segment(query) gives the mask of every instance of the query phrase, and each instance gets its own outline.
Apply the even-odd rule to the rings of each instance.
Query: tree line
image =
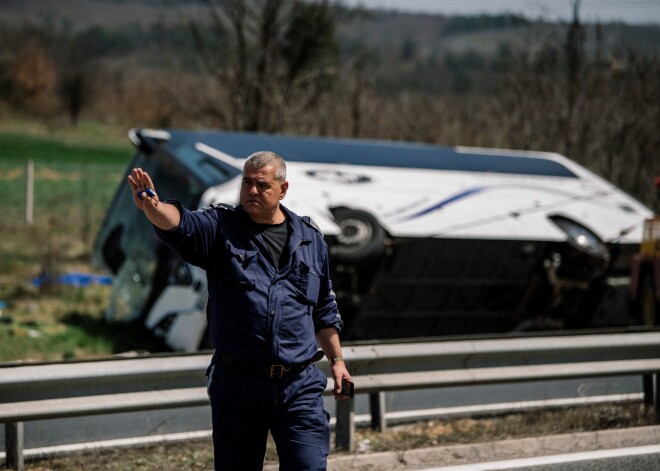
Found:
[[[130,23],[121,30],[95,26],[79,31],[66,24],[3,25],[0,32],[0,111],[6,114],[17,112],[46,119],[65,119],[74,126],[81,116],[108,120],[130,127],[198,127],[311,135],[419,141],[444,144],[537,150],[562,153],[651,205],[653,201],[652,177],[660,174],[660,160],[655,155],[660,145],[660,61],[658,53],[622,43],[617,49],[607,44],[602,25],[581,22],[579,0],[573,2],[572,20],[551,29],[538,29],[520,19],[475,18],[449,22],[436,41],[443,41],[454,31],[472,31],[484,25],[493,29],[528,26],[525,40],[517,44],[502,43],[489,58],[473,51],[446,54],[442,57],[424,55],[422,46],[402,31],[399,51],[389,55],[355,39],[348,43],[340,33],[347,23],[370,20],[368,12],[349,10],[336,1],[270,0],[199,0],[176,22],[155,22],[148,26]]]

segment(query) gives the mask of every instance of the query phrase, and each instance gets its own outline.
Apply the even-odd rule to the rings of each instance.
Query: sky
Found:
[[[573,0],[343,0],[343,4],[351,6],[362,5],[366,8],[381,8],[394,9],[402,11],[447,14],[461,14],[470,15],[484,13],[494,14],[503,13],[517,13],[532,18],[537,18],[541,17],[548,20],[566,20],[572,18],[572,10]],[[591,22],[598,20],[602,22],[617,21],[636,24],[651,23],[660,24],[660,0],[581,0],[580,17],[582,21]]]

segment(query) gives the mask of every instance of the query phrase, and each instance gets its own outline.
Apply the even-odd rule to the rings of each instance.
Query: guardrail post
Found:
[[[24,440],[24,422],[8,422],[5,426],[5,440],[6,462],[6,467],[20,471],[24,470],[24,460],[23,456]]]
[[[643,401],[645,406],[654,406],[654,374],[645,374],[642,376],[643,382]]]
[[[654,388],[653,399],[653,403],[655,423],[660,423],[660,373],[656,373],[652,375],[654,380],[653,382]]]
[[[374,430],[381,431],[382,432],[386,430],[385,407],[385,393],[382,391],[375,393],[370,393],[369,396],[370,401],[371,423],[371,428]]]
[[[336,403],[336,423],[335,446],[336,450],[347,451],[354,451],[354,445],[355,426],[354,421],[354,398],[350,398],[345,400],[338,400]]]

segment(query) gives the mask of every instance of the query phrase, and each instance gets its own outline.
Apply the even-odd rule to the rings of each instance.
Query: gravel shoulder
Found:
[[[425,448],[394,452],[381,452],[368,455],[336,456],[329,460],[328,471],[381,470],[395,471],[416,470],[431,467],[460,465],[541,456],[648,445],[660,443],[660,426],[647,426],[625,429],[563,434],[547,436],[502,440],[490,442]],[[276,465],[264,467],[264,471],[274,471],[278,469]]]
[[[606,404],[550,410],[540,410],[480,418],[456,418],[428,421],[395,426],[381,433],[360,427],[356,432],[356,452],[333,452],[329,459],[328,471],[371,470],[393,471],[421,469],[428,467],[510,459],[542,455],[660,443],[660,426],[655,425],[652,410],[639,402],[620,404]],[[25,471],[208,471],[213,469],[212,445],[209,439],[144,446],[95,450],[26,460]],[[276,452],[273,443],[269,441],[264,471],[274,471],[278,469]]]

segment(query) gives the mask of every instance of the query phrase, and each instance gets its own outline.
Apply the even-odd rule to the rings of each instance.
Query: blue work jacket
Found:
[[[209,293],[207,312],[211,341],[216,351],[237,360],[256,363],[287,363],[296,364],[310,361],[318,349],[315,332],[333,326],[339,333],[343,325],[337,306],[329,275],[328,249],[322,235],[311,218],[299,216],[284,207],[289,232],[288,243],[283,250],[279,271],[270,260],[266,242],[249,216],[240,206],[216,205],[195,211],[186,210],[178,201],[168,201],[177,206],[181,214],[179,227],[169,231],[155,229],[159,237],[179,253],[183,260],[206,271]]]

